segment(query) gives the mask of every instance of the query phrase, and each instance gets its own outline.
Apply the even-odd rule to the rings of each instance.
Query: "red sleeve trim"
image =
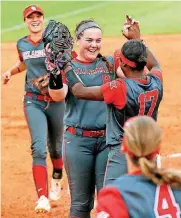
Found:
[[[78,56],[76,52],[74,51],[71,52],[72,58],[73,59],[74,59]]]
[[[117,70],[120,65],[120,52],[121,52],[118,48],[116,51],[115,49],[114,56],[114,60],[115,70]]]
[[[116,187],[104,187],[100,192],[98,196],[98,198],[97,211],[96,209],[97,214],[96,218],[102,217],[101,216],[101,214],[105,214],[104,218],[105,217],[116,218],[129,218],[129,215],[127,207],[125,202],[119,191]]]
[[[68,85],[68,82],[66,78],[65,72],[63,70],[61,71],[62,79],[63,83],[67,85]]]
[[[121,109],[125,107],[127,100],[127,92],[126,85],[125,81],[121,79],[116,79],[118,80],[114,80],[101,86],[101,91],[104,97],[104,100],[106,104],[113,104],[116,108]]]
[[[162,73],[159,71],[151,71],[151,75],[152,74],[158,77],[161,81],[162,83],[163,81]]]
[[[23,58],[23,57],[19,49],[18,50],[18,46],[17,48],[19,59],[22,63],[24,61]]]

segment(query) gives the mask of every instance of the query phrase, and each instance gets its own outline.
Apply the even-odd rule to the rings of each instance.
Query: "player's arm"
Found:
[[[50,74],[49,83],[48,88],[49,94],[53,100],[57,102],[61,101],[65,99],[68,92],[68,87],[67,82],[65,76],[65,75],[62,71],[62,74],[59,72],[55,75],[51,73]]]
[[[147,56],[148,54],[147,59],[147,65],[146,65],[149,71],[157,71],[161,72],[161,68],[159,63],[157,59],[153,53],[148,49],[150,48],[147,48]]]
[[[104,99],[103,95],[101,91],[101,87],[99,86],[88,87],[84,87],[82,83],[78,82],[80,83],[76,83],[72,88],[72,92],[74,96],[80,99],[89,100],[99,101],[103,101]]]
[[[147,60],[147,68],[149,69],[150,73],[155,75],[156,76],[162,81],[163,81],[162,75],[162,71],[159,63],[157,59],[151,51],[147,48],[147,55],[148,53]]]
[[[103,101],[107,104],[113,104],[116,108],[121,109],[125,106],[126,102],[126,85],[125,81],[120,79],[118,80],[114,80],[101,86],[99,86],[85,87],[85,86],[81,80],[75,73],[71,67],[67,68],[66,67],[65,75],[74,96],[80,99],[89,100],[99,101]]]
[[[129,215],[126,204],[125,204],[124,200],[121,195],[121,194],[117,188],[113,187],[104,187],[99,193],[98,198],[98,202],[96,210],[96,218],[129,218]]]
[[[11,77],[12,76],[22,72],[25,70],[26,70],[26,65],[20,60],[18,60],[13,66],[4,73],[3,73],[2,77],[4,85],[5,84],[7,84]]]
[[[125,21],[124,26],[122,32],[125,37],[129,40],[131,39],[135,39],[139,40],[144,41],[142,40],[141,39],[141,35],[139,26],[139,22],[134,19],[130,16],[126,15],[126,23]],[[156,72],[155,71],[161,72],[160,64],[159,63],[157,59],[151,51],[147,47],[147,63],[146,68],[147,66],[148,70],[152,72],[152,71]]]

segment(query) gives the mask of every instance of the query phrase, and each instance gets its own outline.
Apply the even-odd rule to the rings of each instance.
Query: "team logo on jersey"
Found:
[[[109,218],[111,216],[109,214],[104,211],[102,211],[98,213],[96,217],[97,218]]]
[[[110,82],[110,89],[117,88],[116,80],[114,80]]]
[[[80,68],[75,69],[74,71],[75,73],[80,75],[81,74],[87,74],[91,75],[101,73],[109,73],[106,67],[96,67],[96,68],[92,70],[90,69],[85,70]]]
[[[39,50],[28,51],[22,52],[23,60],[31,59],[36,58],[45,57],[46,55],[45,54],[45,50],[43,49]]]

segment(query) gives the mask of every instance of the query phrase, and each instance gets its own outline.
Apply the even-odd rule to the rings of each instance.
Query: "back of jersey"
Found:
[[[114,184],[120,192],[126,204],[129,214],[130,218],[181,218],[181,189],[174,189],[169,186],[165,185],[160,186],[155,184],[142,175],[125,175],[116,180]]]
[[[150,82],[146,83],[142,82],[138,82],[134,80],[130,80],[126,79],[127,89],[127,103],[126,108],[127,106],[126,112],[126,116],[130,117],[140,115],[145,115],[150,116],[156,120],[157,120],[157,116],[159,104],[162,99],[163,92],[162,83],[158,77],[154,75],[150,74],[149,76],[150,80]]]
[[[146,115],[150,116],[156,120],[157,120],[157,118],[158,108],[162,99],[163,94],[163,90],[162,83],[161,79],[153,74],[150,74],[148,78],[150,79],[148,80],[139,81],[132,79],[124,79],[126,96],[125,105],[122,109],[118,109],[115,105],[112,104],[108,105],[108,121],[107,130],[108,140],[107,144],[119,144],[121,140],[122,142],[123,132],[123,128],[124,124],[129,118],[140,115]],[[119,99],[116,99],[115,102],[119,101]],[[123,98],[121,95],[119,98]]]

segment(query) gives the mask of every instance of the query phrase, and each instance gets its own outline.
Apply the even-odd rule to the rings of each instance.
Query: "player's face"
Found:
[[[96,28],[91,28],[84,31],[83,36],[79,39],[77,43],[79,48],[79,58],[83,61],[91,62],[95,60],[96,59],[98,54],[100,51],[102,44],[102,32],[100,29]]]
[[[36,33],[41,32],[43,29],[44,18],[42,14],[35,12],[29,15],[29,16],[25,18],[25,23],[28,28],[31,31],[29,32]]]

